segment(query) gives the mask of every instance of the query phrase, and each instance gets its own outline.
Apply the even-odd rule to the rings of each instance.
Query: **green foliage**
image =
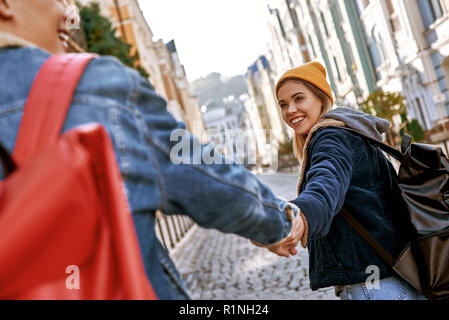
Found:
[[[370,94],[366,100],[361,104],[361,108],[363,112],[383,118],[389,120],[391,123],[394,116],[399,115],[406,114],[406,110],[405,99],[400,93],[394,92],[386,92],[379,90]]]
[[[136,69],[143,77],[148,78],[149,76],[145,69],[140,66],[136,67],[136,63],[139,59],[138,53],[132,56],[130,54],[131,46],[118,37],[116,35],[116,30],[108,19],[100,14],[100,8],[98,3],[91,3],[87,6],[84,6],[77,2],[77,5],[80,10],[80,16],[83,26],[85,36],[87,43],[87,51],[99,54],[100,55],[109,55],[117,57],[121,62],[128,66]]]
[[[416,119],[411,120],[413,121],[407,123],[406,126],[407,131],[410,136],[412,136],[413,140],[416,141],[420,141],[424,140],[425,136],[425,132],[419,123]],[[403,134],[403,132],[401,132],[401,137]]]
[[[281,155],[289,155],[293,154],[293,149],[292,142],[290,141],[288,141],[284,143],[279,145],[278,154]]]
[[[400,115],[402,125],[399,133],[402,138],[404,133],[408,133],[412,137],[414,141],[422,141],[425,137],[425,133],[419,122],[415,119],[409,122],[407,115],[405,98],[403,97],[401,93],[395,92],[386,92],[379,90],[370,94],[366,100],[361,105],[361,110],[366,113],[382,118],[387,119],[391,124],[394,116]]]

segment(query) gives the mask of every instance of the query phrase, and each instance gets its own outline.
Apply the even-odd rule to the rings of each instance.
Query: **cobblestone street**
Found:
[[[287,258],[279,257],[265,249],[253,246],[247,239],[231,234],[226,234],[210,229],[205,229],[195,226],[177,247],[171,253],[194,299],[205,300],[218,300],[225,299],[234,300],[255,299],[278,300],[336,300],[333,288],[328,288],[312,291],[309,286],[308,271],[308,257],[307,250],[300,248],[298,255]],[[277,195],[287,199],[294,199],[297,180],[297,174],[281,174],[258,176],[262,181],[271,187]]]

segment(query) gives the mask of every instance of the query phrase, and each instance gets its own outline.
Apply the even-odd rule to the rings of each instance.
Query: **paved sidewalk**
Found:
[[[219,300],[223,299],[236,300],[252,300],[256,299],[277,300],[336,300],[333,288],[328,288],[312,291],[309,286],[308,271],[308,257],[307,250],[298,247],[299,251],[298,255],[288,258],[279,257],[265,249],[253,246],[247,239],[231,234],[225,234],[215,230],[195,226],[171,254],[181,273],[194,299],[205,300]],[[275,193],[291,200],[291,194],[286,194],[286,185],[295,185],[297,180],[295,174],[280,174],[260,178],[269,185]]]
[[[313,291],[309,288],[308,269],[308,259],[307,250],[301,249],[298,255],[288,258],[279,257],[265,249],[251,245],[249,240],[230,234],[224,234],[215,230],[205,229],[195,226],[181,244],[172,254],[175,261],[194,299],[205,300],[251,300],[255,299],[276,300],[336,300],[333,288],[329,288]]]

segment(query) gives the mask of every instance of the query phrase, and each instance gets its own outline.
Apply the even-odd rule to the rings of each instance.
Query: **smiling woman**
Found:
[[[294,129],[295,134],[303,135],[307,134],[323,112],[324,107],[324,103],[312,90],[311,86],[300,80],[287,80],[280,88],[278,92],[279,102],[281,109],[283,118],[287,125]]]
[[[332,111],[333,98],[330,86],[326,79],[326,70],[319,62],[311,62],[288,71],[280,78],[276,87],[276,92],[283,118],[287,125],[294,129],[294,149],[301,166],[296,199],[292,201],[301,209],[301,216],[304,217],[305,235],[301,242],[307,244],[310,258],[309,269],[310,282],[312,290],[331,286],[335,286],[337,295],[341,295],[341,299],[424,299],[422,295],[403,280],[397,277],[389,264],[382,260],[355,232],[339,213],[346,208],[352,211],[357,220],[364,224],[370,234],[395,257],[401,251],[408,238],[408,229],[406,220],[402,219],[406,214],[404,203],[399,200],[396,172],[380,150],[360,136],[365,136],[377,141],[382,141],[382,133],[388,130],[388,121],[347,108],[338,108]],[[372,270],[376,270],[375,275],[376,289],[371,291],[370,282]],[[341,129],[346,127],[352,130]]]
[[[31,1],[23,0],[0,0],[0,29],[6,32],[28,41],[52,53],[65,53],[67,46],[67,41],[68,31],[66,28],[67,15],[65,10],[66,6],[64,0],[35,0]]]
[[[298,159],[301,163],[303,147],[308,133],[322,115],[332,110],[333,97],[331,88],[326,79],[326,71],[320,63],[316,62],[310,62],[299,67],[288,71],[280,78],[276,86],[276,92],[283,119],[287,125],[294,129],[293,144],[293,148]]]

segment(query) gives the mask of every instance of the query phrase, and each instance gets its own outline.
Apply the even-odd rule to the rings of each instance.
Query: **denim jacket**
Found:
[[[375,269],[380,279],[393,275],[394,271],[385,263],[362,237],[338,214],[343,206],[361,223],[382,246],[394,256],[398,255],[407,242],[408,236],[405,216],[406,208],[398,192],[396,171],[380,150],[358,135],[338,127],[348,126],[374,138],[381,137],[380,133],[370,134],[383,127],[381,119],[344,108],[337,108],[317,123],[309,134],[305,147],[306,153],[304,157],[299,185],[299,195],[293,202],[297,204],[306,218],[308,225],[308,239],[310,287],[314,290],[325,287],[347,285],[365,282]]]
[[[91,122],[101,123],[110,135],[124,182],[147,275],[159,299],[189,299],[189,293],[169,255],[155,236],[155,212],[158,208],[167,214],[181,214],[189,216],[202,227],[215,228],[223,232],[237,234],[263,244],[275,243],[288,235],[292,225],[285,213],[288,202],[279,199],[264,185],[242,166],[233,164],[173,164],[170,160],[170,150],[178,142],[169,140],[172,130],[185,128],[184,124],[176,121],[167,111],[165,100],[155,93],[153,86],[133,70],[122,65],[117,59],[110,57],[101,57],[90,62],[77,88],[64,125],[63,131]],[[0,71],[0,142],[11,151],[13,150],[26,99],[38,70],[50,54],[38,48],[23,45],[20,39],[9,43],[2,42],[0,35]],[[187,135],[191,143],[199,141],[191,135]],[[211,146],[202,144],[200,151]],[[4,176],[0,169],[0,180]],[[298,210],[293,206],[295,215]]]

